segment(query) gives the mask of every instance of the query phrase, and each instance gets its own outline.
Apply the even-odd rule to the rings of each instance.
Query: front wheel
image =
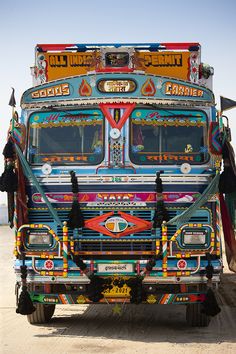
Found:
[[[27,316],[28,322],[31,324],[43,324],[49,322],[53,315],[55,310],[55,305],[53,304],[49,304],[34,303],[34,305],[36,309],[32,314],[28,315]]]
[[[206,327],[209,325],[211,318],[211,317],[201,312],[202,310],[202,304],[200,303],[195,303],[193,304],[188,304],[186,310],[186,318],[188,325],[192,326],[193,327]]]

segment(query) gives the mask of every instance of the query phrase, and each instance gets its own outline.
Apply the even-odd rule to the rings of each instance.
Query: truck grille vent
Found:
[[[101,255],[102,252],[116,252],[122,254],[122,252],[150,252],[150,254],[155,252],[155,236],[153,235],[151,230],[148,230],[129,235],[121,239],[113,239],[98,232],[83,227],[82,231],[74,230],[69,229],[69,237],[74,238],[75,242],[75,250],[83,252],[96,252]],[[50,214],[47,210],[29,210],[29,223],[43,223],[47,224],[55,230],[58,236],[62,239],[62,228],[57,226]],[[210,223],[210,214],[208,209],[202,209],[197,211],[189,221],[191,223]],[[152,221],[154,214],[154,210],[122,210],[123,212],[148,221]],[[107,212],[108,211],[86,210],[82,210],[85,220],[88,220]],[[67,221],[70,209],[66,210],[56,210],[61,221]],[[182,213],[182,210],[172,209],[168,211],[170,219]],[[177,229],[176,225],[168,225],[168,233],[169,239],[175,233]],[[157,238],[161,238],[161,230],[157,228]]]

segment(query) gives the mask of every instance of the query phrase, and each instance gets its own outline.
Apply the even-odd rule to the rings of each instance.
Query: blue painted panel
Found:
[[[176,100],[183,100],[200,101],[214,103],[214,95],[210,90],[204,87],[184,81],[137,73],[127,74],[107,73],[99,74],[95,74],[86,75],[55,81],[49,83],[34,87],[28,90],[23,94],[21,104],[25,105],[34,103],[52,101],[58,102],[63,101],[84,100],[114,98],[135,98],[152,100],[155,99],[164,99],[168,101],[175,99]],[[101,92],[97,89],[97,84],[101,79],[110,80],[132,80],[137,84],[137,89],[133,92],[111,92],[107,93]],[[81,96],[79,90],[85,79],[91,90],[91,95]],[[147,84],[151,82],[155,92],[149,94],[142,89]]]

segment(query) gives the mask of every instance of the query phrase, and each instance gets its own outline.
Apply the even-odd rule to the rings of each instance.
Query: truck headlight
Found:
[[[182,238],[181,236],[182,241],[182,245],[186,247],[187,246],[202,246],[207,247],[209,242],[208,241],[208,231],[207,229],[199,228],[184,228],[182,231]]]
[[[31,246],[46,246],[50,247],[52,244],[52,238],[50,234],[46,231],[30,230],[28,232],[28,245]]]

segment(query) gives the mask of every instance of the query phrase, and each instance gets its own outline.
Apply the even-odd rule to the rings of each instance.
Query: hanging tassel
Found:
[[[234,220],[235,207],[234,202],[235,204],[235,199],[234,194],[230,194],[226,195],[227,201],[224,198],[223,194],[220,194],[220,202],[221,218],[222,222],[225,245],[225,247],[226,259],[230,270],[236,273],[236,242],[234,229],[235,229],[234,223],[235,225],[236,220]]]
[[[15,153],[14,149],[14,145],[11,139],[9,138],[7,143],[4,148],[3,153],[5,160],[5,167],[4,171],[0,177],[0,191],[5,192],[7,192],[8,206],[8,221],[11,229],[12,227],[13,229],[14,209],[14,192],[16,192],[18,188],[18,180],[16,172],[15,173],[14,161],[13,161]]]
[[[5,168],[0,178],[0,191],[5,192],[3,191],[10,192],[15,192],[17,189],[17,176],[14,170],[14,163],[13,161],[15,152],[14,151],[14,145],[11,139],[8,139],[8,141],[4,148],[3,153],[5,160]]]
[[[8,141],[5,146],[3,152],[3,156],[4,154],[5,159],[14,159],[15,152],[14,149],[14,145],[11,139],[8,139]]]
[[[236,192],[236,177],[232,168],[230,167],[224,167],[224,171],[221,173],[219,183],[219,189],[220,193],[231,193]]]
[[[233,148],[230,143],[230,142],[226,141],[223,146],[222,152],[222,156],[224,163],[224,167],[223,171],[220,176],[219,185],[219,189],[220,193],[231,193],[236,192],[236,172],[235,157]]]
[[[71,178],[72,188],[72,192],[74,195],[78,193],[79,192],[78,183],[75,172],[73,171],[70,172]]]
[[[162,181],[159,174],[164,172],[162,171],[156,173],[156,179],[155,181],[156,185],[156,189],[157,199],[155,213],[153,219],[153,227],[156,228],[161,227],[163,221],[167,221],[169,220],[168,213],[164,205],[162,191],[163,193],[163,190]]]
[[[18,181],[17,176],[14,170],[14,167],[12,163],[8,163],[5,165],[5,169],[0,178],[0,191],[5,192],[3,191],[9,192],[13,192],[17,191],[18,183]]]
[[[213,288],[208,288],[206,295],[206,297],[203,303],[201,304],[203,305],[202,312],[203,313],[209,316],[215,316],[221,311],[220,307],[219,307],[214,293],[212,289]]]
[[[98,277],[99,276],[91,275],[90,279],[90,283],[88,286],[88,296],[89,300],[95,302],[99,302],[104,296],[102,293],[103,289],[104,281],[103,279]]]
[[[156,228],[161,227],[163,221],[168,221],[169,219],[169,217],[166,209],[162,200],[158,201],[157,200],[156,206],[155,215],[154,213],[153,222],[153,227]]]
[[[69,215],[68,224],[67,222],[68,227],[72,229],[76,228],[80,228],[84,226],[84,219],[81,211],[80,206],[77,200],[74,200],[72,204],[72,207],[70,212]]]
[[[146,295],[143,290],[142,285],[142,283],[143,277],[136,277],[134,278],[130,278],[127,282],[127,287],[128,285],[131,289],[130,294],[130,303],[139,304],[143,301],[147,300],[146,299]]]
[[[27,286],[23,286],[22,289],[22,291],[19,298],[18,306],[16,310],[16,313],[18,313],[22,315],[28,315],[33,313],[36,309],[33,305],[32,301],[29,294],[27,290]]]
[[[27,290],[26,280],[27,274],[27,268],[24,264],[22,267],[21,265],[21,269],[22,287],[22,291],[19,298],[18,305],[16,312],[17,313],[24,315],[28,315],[33,313],[36,309],[33,305],[33,303]]]
[[[71,256],[74,263],[79,267],[81,271],[85,271],[87,268],[87,266],[80,257],[81,256],[75,255],[72,254]]]
[[[13,228],[14,226],[14,213],[15,209],[14,196],[14,192],[8,192],[7,195],[8,212],[8,220],[10,228]]]
[[[5,165],[5,169],[3,173],[0,178],[0,191],[5,192],[6,190],[7,194],[8,206],[8,219],[10,227],[11,228],[13,228],[14,210],[14,192],[17,191],[18,185],[18,179],[16,174],[14,170],[14,167],[12,163],[9,163]]]
[[[208,260],[208,264],[206,267],[206,276],[208,280],[207,283],[208,288],[204,302],[201,304],[203,305],[202,309],[202,313],[206,314],[208,316],[216,316],[221,310],[218,305],[215,295],[212,289],[212,280],[214,269],[211,263],[211,261],[210,254],[206,254],[207,260]]]
[[[17,169],[18,185],[18,189],[16,195],[16,210],[17,216],[16,225],[18,229],[21,225],[29,223],[28,222],[28,212],[27,201],[26,184],[26,180],[24,176],[22,166],[20,161],[18,157],[17,158]]]
[[[89,276],[90,282],[88,286],[88,296],[89,300],[95,302],[99,302],[104,296],[103,294],[104,290],[108,289],[112,289],[112,280],[111,278],[107,278],[105,279],[97,276],[93,274],[92,274]]]
[[[160,173],[163,173],[163,171],[159,171],[161,172],[156,172],[156,178],[155,182],[156,186],[156,193],[162,193],[163,191],[162,181],[160,177]]]
[[[70,172],[71,176],[71,178],[73,197],[73,201],[71,210],[69,214],[68,225],[68,227],[72,229],[77,228],[82,228],[84,225],[84,220],[80,207],[78,200],[78,193],[79,191],[77,179],[74,171],[72,171]]]

